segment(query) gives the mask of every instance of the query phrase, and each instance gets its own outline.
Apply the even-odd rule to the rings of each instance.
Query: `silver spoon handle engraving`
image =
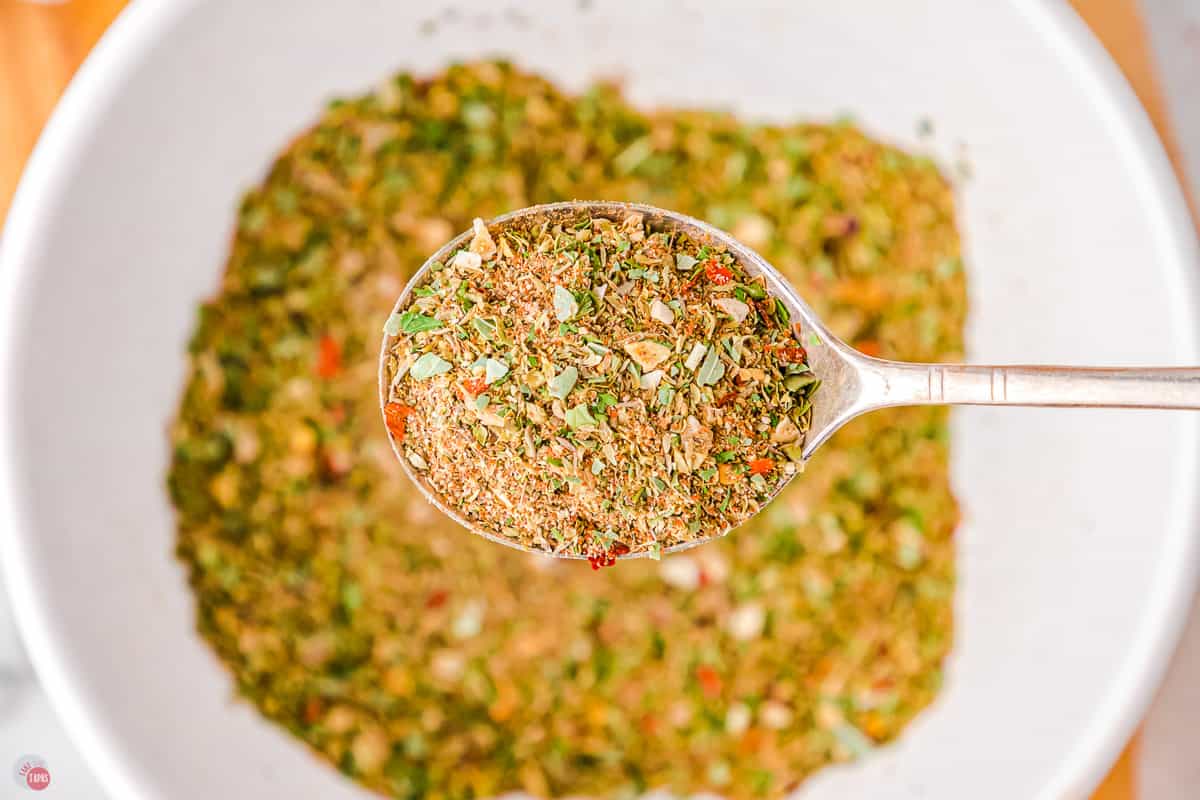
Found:
[[[914,364],[873,360],[864,365],[873,385],[865,386],[864,399],[868,407],[939,404],[1200,409],[1200,367],[1126,368],[1094,368],[1051,366],[997,366]]]

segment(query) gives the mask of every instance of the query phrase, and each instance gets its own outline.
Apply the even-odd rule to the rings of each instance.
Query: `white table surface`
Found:
[[[21,649],[6,594],[0,592],[0,798],[36,796],[19,789],[10,776],[15,760],[28,754],[44,759],[51,774],[51,785],[42,796],[70,800],[103,800],[103,793],[49,705]],[[1192,800],[1200,796],[1200,738],[1196,737],[1200,719],[1200,602],[1196,603],[1186,636],[1146,723],[1138,768],[1139,800]],[[1145,12],[1173,127],[1184,156],[1186,174],[1194,196],[1200,199],[1200,0],[1139,0]]]

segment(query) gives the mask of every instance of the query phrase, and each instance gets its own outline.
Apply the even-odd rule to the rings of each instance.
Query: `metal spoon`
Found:
[[[823,383],[814,397],[811,423],[802,452],[805,461],[841,427],[860,414],[882,408],[911,405],[988,405],[1200,409],[1200,367],[1134,368],[1094,368],[1051,366],[991,366],[897,362],[863,355],[833,335],[773,265],[728,234],[700,220],[681,214],[641,204],[603,201],[572,201],[524,208],[489,220],[488,228],[535,218],[599,216],[619,221],[631,213],[641,213],[654,229],[685,232],[698,242],[724,246],[750,275],[763,277],[768,293],[784,302],[794,323],[799,323],[811,370]],[[445,503],[391,442],[402,468],[430,503],[463,526],[491,540],[530,552],[545,553],[478,529]],[[425,283],[433,262],[444,262],[469,243],[473,233],[467,230],[443,246],[412,277],[394,306],[398,312],[410,304],[413,289]],[[396,338],[385,335],[380,354],[379,385],[381,407],[388,402],[387,355]],[[703,539],[676,545],[662,552],[677,552],[711,540]],[[782,483],[771,499],[783,489]]]

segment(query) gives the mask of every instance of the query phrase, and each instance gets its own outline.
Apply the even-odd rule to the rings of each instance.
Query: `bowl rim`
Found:
[[[21,636],[40,680],[74,745],[79,749],[106,791],[117,798],[156,798],[152,775],[123,749],[118,732],[88,705],[61,649],[67,632],[56,623],[44,601],[49,594],[39,580],[39,565],[27,546],[32,524],[23,506],[18,457],[12,432],[20,425],[15,411],[18,389],[13,366],[27,312],[22,302],[49,225],[39,212],[68,189],[71,169],[88,136],[92,119],[105,110],[163,33],[171,28],[198,0],[139,0],[126,7],[103,35],[67,87],[43,131],[21,177],[0,240],[0,561]],[[1151,121],[1127,81],[1085,22],[1067,5],[1051,0],[1011,0],[1013,8],[1059,56],[1107,122],[1134,173],[1158,237],[1175,263],[1168,276],[1176,282],[1173,300],[1184,322],[1180,337],[1193,364],[1200,359],[1200,248],[1184,194]],[[1200,448],[1192,448],[1185,456],[1174,490],[1189,512],[1164,543],[1164,560],[1176,563],[1156,592],[1154,601],[1099,716],[1103,719],[1066,754],[1054,777],[1038,793],[1043,797],[1077,796],[1097,787],[1147,710],[1181,636],[1200,574],[1200,482],[1196,480]],[[1200,428],[1191,423],[1187,434],[1194,441]]]

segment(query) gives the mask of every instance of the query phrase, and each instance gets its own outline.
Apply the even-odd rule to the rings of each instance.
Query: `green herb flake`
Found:
[[[384,326],[384,333],[388,336],[392,337],[397,336],[401,333],[403,314],[392,313],[388,318]]]
[[[410,334],[443,328],[443,323],[439,320],[419,312],[409,310],[400,314],[391,314],[385,326],[385,332],[392,336],[402,333]]]
[[[567,425],[573,429],[577,429],[596,426],[597,422],[591,415],[588,410],[587,405],[581,403],[571,408],[566,411],[565,418]]]
[[[714,385],[725,375],[725,367],[719,356],[716,348],[710,346],[703,362],[696,373],[698,386]]]
[[[547,390],[550,395],[560,400],[565,400],[575,386],[577,382],[579,375],[577,368],[573,366],[568,366],[551,380],[548,384]]]
[[[485,363],[485,380],[486,384],[490,385],[506,376],[509,372],[509,367],[504,363],[492,358],[488,358]]]
[[[792,375],[785,378],[783,382],[785,388],[790,391],[795,392],[807,386],[817,383],[818,379],[810,373],[806,374]]]
[[[452,364],[433,353],[425,353],[416,360],[409,369],[408,375],[415,380],[422,381],[447,372],[452,368]]]
[[[578,302],[573,294],[568,290],[561,286],[555,285],[553,295],[553,303],[556,319],[560,322],[566,322],[576,316],[580,310]]]
[[[468,285],[464,280],[458,287],[455,296],[458,303],[465,310],[469,310],[476,304],[467,295],[468,289]]]
[[[633,142],[613,159],[613,164],[620,174],[629,174],[636,170],[653,152],[653,145],[649,137],[643,137]]]
[[[495,323],[486,319],[477,317],[472,320],[472,325],[482,338],[487,341],[493,341],[496,337],[496,332],[497,328]]]
[[[875,749],[870,739],[857,728],[850,724],[843,722],[833,727],[834,736],[838,741],[855,759],[863,757]]]
[[[353,613],[359,609],[363,603],[363,592],[361,586],[357,583],[353,581],[347,581],[342,583],[341,592],[341,604],[348,612]]]
[[[785,305],[780,299],[776,298],[774,302],[775,308],[775,314],[781,325],[786,326],[790,321],[790,313]]]

